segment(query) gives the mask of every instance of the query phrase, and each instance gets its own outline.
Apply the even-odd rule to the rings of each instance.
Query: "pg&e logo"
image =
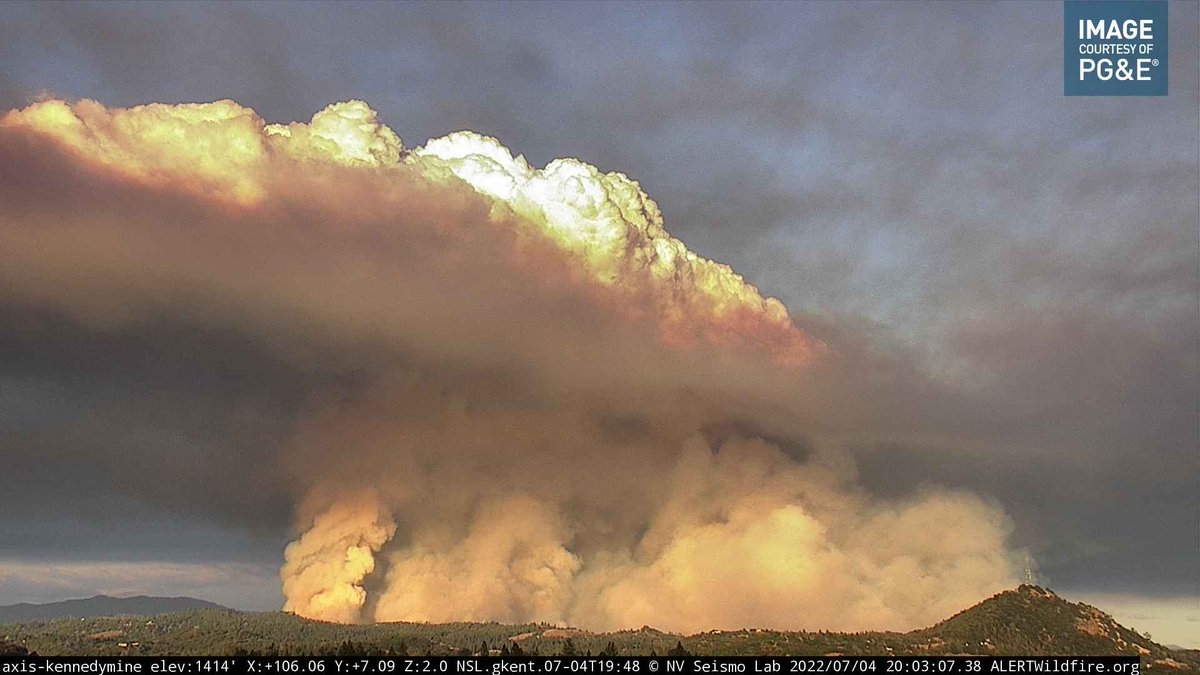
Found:
[[[1167,42],[1167,0],[1064,0],[1064,94],[1068,96],[1166,96],[1168,91]]]

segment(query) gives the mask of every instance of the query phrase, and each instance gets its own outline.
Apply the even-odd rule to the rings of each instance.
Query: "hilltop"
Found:
[[[762,630],[714,631],[688,636],[665,633],[649,627],[610,633],[595,633],[540,624],[459,623],[447,624],[391,623],[368,625],[343,625],[312,621],[285,613],[251,613],[212,609],[172,613],[149,617],[109,617],[0,625],[0,639],[42,654],[169,654],[192,655],[253,653],[292,654],[454,654],[518,648],[524,653],[561,654],[568,639],[577,654],[598,654],[611,644],[620,655],[666,654],[679,646],[695,655],[936,655],[959,654],[1006,655],[1139,655],[1148,669],[1200,670],[1200,659],[1192,650],[1171,650],[1119,624],[1099,609],[1065,600],[1045,588],[1026,585],[999,594],[930,627],[905,633],[884,632],[844,633]]]
[[[1112,655],[1135,654],[1152,659],[1170,659],[1173,650],[1153,642],[1149,638],[1119,624],[1109,615],[1090,605],[1068,602],[1047,589],[1030,585],[1023,585],[1014,590],[1006,591],[925,630],[918,632],[946,642],[949,647],[967,649],[976,644],[989,652],[1041,655],[1080,654]]]

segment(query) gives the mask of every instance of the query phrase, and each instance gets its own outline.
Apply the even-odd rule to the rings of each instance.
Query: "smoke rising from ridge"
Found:
[[[1012,582],[1016,557],[1006,544],[1009,523],[1000,509],[969,494],[930,489],[903,503],[877,503],[855,485],[853,470],[833,447],[792,453],[779,439],[801,439],[821,423],[822,361],[839,357],[795,325],[780,302],[763,296],[728,267],[697,256],[668,234],[657,206],[633,180],[568,158],[536,170],[492,138],[461,131],[410,149],[361,101],[331,105],[306,124],[273,125],[233,102],[120,109],[48,99],[0,120],[5,208],[0,213],[0,300],[49,306],[98,331],[163,318],[238,331],[307,370],[339,374],[348,385],[312,398],[291,439],[274,454],[275,474],[294,498],[297,533],[281,568],[287,610],[330,621],[449,620],[550,621],[601,629],[643,626],[686,631],[749,626],[844,629],[906,629],[945,615]]]

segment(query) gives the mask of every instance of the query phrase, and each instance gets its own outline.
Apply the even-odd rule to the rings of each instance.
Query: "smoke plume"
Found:
[[[808,439],[827,427],[828,364],[845,358],[797,327],[780,302],[763,296],[729,267],[698,256],[665,230],[662,213],[635,180],[566,158],[537,169],[494,139],[464,130],[410,149],[362,101],[332,104],[307,123],[271,124],[234,102],[109,109],[96,102],[45,100],[0,120],[0,301],[49,308],[97,332],[167,320],[244,335],[310,377],[303,415],[286,444],[272,450],[273,476],[294,498],[297,530],[281,569],[287,611],[330,621],[546,621],[606,630],[650,625],[684,631],[724,628],[908,629],[946,615],[1012,582],[1016,557],[1007,544],[1009,521],[999,508],[971,495],[931,487],[904,502],[875,500],[855,485],[854,468],[833,444],[811,444]]]

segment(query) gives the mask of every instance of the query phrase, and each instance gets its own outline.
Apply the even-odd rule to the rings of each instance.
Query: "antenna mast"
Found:
[[[1025,554],[1025,566],[1023,576],[1023,583],[1031,586],[1036,585],[1036,579],[1031,558],[1027,552]]]

